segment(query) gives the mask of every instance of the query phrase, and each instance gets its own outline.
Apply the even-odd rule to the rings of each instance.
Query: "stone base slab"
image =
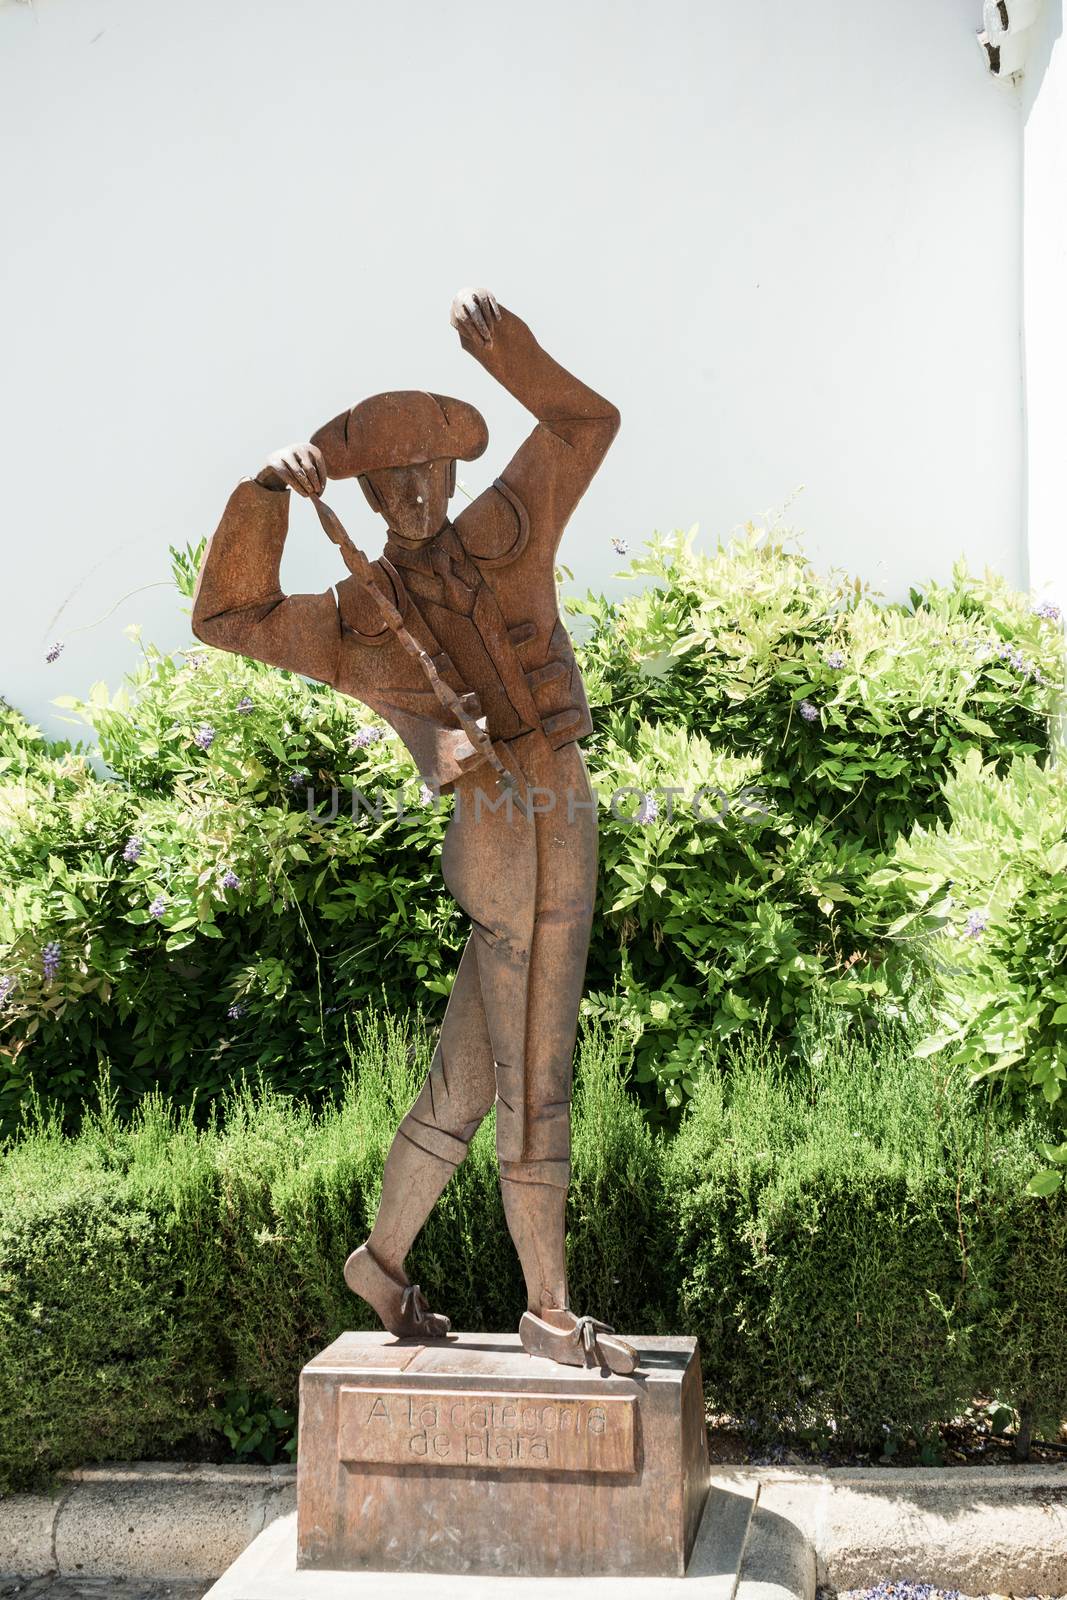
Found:
[[[497,1574],[514,1576],[683,1575],[696,1534],[709,1481],[699,1361],[695,1340],[684,1338],[637,1339],[639,1366],[631,1377],[562,1365],[526,1354],[515,1334],[458,1334],[425,1345],[379,1333],[346,1333],[307,1365],[300,1378],[297,1563],[304,1570]]]
[[[745,1491],[713,1485],[709,1491],[686,1577],[524,1577],[428,1574],[417,1572],[335,1572],[302,1570],[297,1567],[296,1513],[276,1520],[205,1595],[203,1600],[428,1600],[547,1600],[733,1600],[758,1486],[754,1483]],[[812,1600],[810,1591],[797,1600]]]

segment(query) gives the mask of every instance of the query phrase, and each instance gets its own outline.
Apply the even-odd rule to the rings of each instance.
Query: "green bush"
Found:
[[[799,1066],[753,1035],[719,1075],[706,1075],[675,1139],[651,1131],[626,1089],[617,1044],[589,1030],[579,1052],[568,1248],[574,1303],[633,1333],[688,1332],[699,1336],[710,1401],[741,1418],[753,1436],[790,1431],[867,1446],[950,1419],[978,1393],[1057,1422],[1067,1410],[1067,1200],[1026,1197],[1022,1181],[1045,1129],[1036,1119],[1013,1127],[998,1100],[976,1118],[962,1079],[883,1039],[861,1046],[831,1022],[805,1033]],[[311,1108],[272,1091],[238,1093],[205,1128],[150,1096],[127,1122],[108,1107],[72,1134],[45,1120],[8,1146],[0,1176],[0,1485],[25,1484],[55,1468],[110,1456],[185,1454],[227,1438],[236,1453],[283,1454],[300,1365],[345,1327],[370,1327],[371,1313],[345,1290],[340,1268],[374,1212],[384,1156],[399,1113],[429,1059],[428,1035],[387,1017],[365,1025],[353,1049],[357,1066],[340,1101]],[[460,1329],[514,1329],[525,1301],[500,1204],[489,1119],[412,1253],[412,1274]]]
[[[108,1110],[88,1118],[78,1139],[67,1139],[50,1123],[6,1152],[0,1175],[0,1484],[31,1481],[45,1470],[91,1458],[152,1456],[175,1439],[208,1432],[213,1395],[226,1381],[221,1346],[227,1306],[221,1301],[216,1236],[219,1214],[217,1181],[209,1147],[187,1120],[168,1117],[158,1102],[148,1101],[133,1132],[119,1125]]]
[[[740,773],[760,808],[732,812],[733,830],[660,833],[644,848],[638,839],[606,839],[602,916],[618,932],[619,954],[601,939],[592,950],[593,1001],[639,1038],[635,1073],[667,1107],[684,1103],[698,1078],[694,1069],[761,1017],[792,1045],[811,1007],[826,1000],[865,1022],[924,1007],[911,950],[887,939],[869,881],[901,834],[947,815],[942,787],[958,755],[974,748],[1001,770],[1016,756],[1044,756],[1065,680],[1058,620],[992,575],[978,580],[957,566],[951,584],[914,590],[908,606],[881,603],[859,583],[835,574],[823,579],[778,537],[754,530],[707,555],[696,551],[691,534],[655,539],[626,575],[650,580],[644,591],[618,605],[593,596],[573,607],[590,621],[582,659],[599,727],[592,764],[647,772],[646,782],[692,783],[693,759],[659,756],[672,740],[700,748],[702,764]],[[611,884],[613,844],[628,873],[623,896]]]
[[[1014,757],[1043,758],[1062,669],[1059,630],[1000,582],[956,574],[951,585],[916,592],[909,607],[879,604],[858,585],[820,577],[776,538],[747,537],[706,557],[680,536],[656,542],[630,572],[650,585],[624,602],[576,601],[590,633],[582,651],[597,723],[587,755],[601,797],[601,875],[585,1009],[632,1042],[632,1077],[657,1123],[676,1116],[731,1040],[766,1024],[793,1054],[811,1008],[827,1000],[867,1026],[925,1003],[912,947],[889,937],[871,881],[903,834],[947,816],[942,786],[958,755],[972,749],[1003,771]],[[12,710],[0,716],[0,999],[3,1015],[0,1126],[11,1128],[33,1088],[74,1118],[103,1065],[124,1108],[158,1085],[182,1104],[209,1104],[245,1074],[304,1095],[338,1090],[361,1009],[388,996],[439,1014],[466,930],[439,877],[438,854],[446,816],[420,801],[418,778],[400,744],[354,702],[277,670],[200,647],[167,657],[136,640],[141,665],[113,698],[101,685],[70,709],[95,731],[103,779],[85,752],[46,742]],[[333,786],[407,798],[404,813],[308,815],[307,786],[321,804]],[[188,590],[193,556],[176,558],[178,584]],[[632,793],[612,810],[605,803],[618,788]]]
[[[1067,796],[1067,776],[1061,766],[1042,768],[1030,757],[1017,757],[1003,773],[973,750],[962,759],[944,787],[948,821],[916,829],[898,844],[890,865],[871,881],[899,913],[889,929],[895,937],[918,942],[936,971],[937,1026],[919,1047],[920,1055],[943,1055],[976,1082],[989,1079],[1015,1094],[1025,1090],[1038,1093],[1050,1109],[1055,1142],[1042,1147],[1047,1166],[1030,1180],[1033,1193],[1052,1194],[1062,1186],[1067,1159]]]
[[[157,1096],[145,1097],[129,1122],[119,1122],[109,1101],[72,1136],[46,1116],[8,1145],[0,1172],[0,1487],[82,1460],[164,1453],[226,1436],[240,1452],[278,1409],[294,1415],[297,1371],[309,1356],[344,1329],[377,1326],[373,1313],[346,1290],[341,1271],[347,1253],[370,1230],[388,1144],[431,1059],[428,1033],[387,1017],[364,1023],[358,1041],[359,1070],[338,1104],[317,1110],[276,1093],[244,1090],[227,1100],[225,1118],[200,1128]],[[622,1321],[652,1326],[664,1313],[662,1266],[670,1251],[661,1148],[624,1089],[618,1063],[594,1032],[586,1042],[576,1110],[569,1261],[575,1296]],[[458,1328],[515,1328],[526,1298],[500,1203],[491,1115],[419,1239],[410,1264],[433,1304],[442,1305]]]
[[[960,1078],[938,1072],[896,1041],[861,1046],[830,1026],[813,1045],[801,1073],[746,1045],[725,1080],[707,1078],[669,1155],[680,1220],[681,1322],[701,1334],[706,1382],[717,1403],[762,1433],[796,1432],[823,1443],[829,1434],[866,1449],[903,1434],[924,1436],[934,1423],[959,1415],[975,1395],[997,1396],[1014,1408],[1033,1407],[1056,1428],[1067,1410],[1067,1363],[1054,1326],[1067,1304],[1067,1207],[1027,1198],[1023,1188],[1043,1123],[1014,1126],[1000,1103],[978,1118]]]

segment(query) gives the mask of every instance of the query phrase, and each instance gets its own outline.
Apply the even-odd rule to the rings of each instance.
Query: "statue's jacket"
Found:
[[[540,420],[501,476],[457,518],[421,544],[389,536],[383,555],[372,566],[373,582],[400,612],[406,627],[474,716],[484,716],[490,738],[505,745],[538,729],[556,750],[591,732],[589,708],[569,636],[559,617],[555,575],[555,553],[566,521],[610,445],[619,424],[616,409],[557,365],[537,344],[526,325],[510,315],[491,353],[478,357]],[[418,662],[402,647],[364,583],[351,575],[320,595],[284,595],[278,575],[289,522],[290,493],[243,480],[233,492],[205,557],[194,603],[194,632],[205,641],[317,679],[364,703],[392,726],[408,748],[424,781],[444,791],[484,761],[433,692]]]

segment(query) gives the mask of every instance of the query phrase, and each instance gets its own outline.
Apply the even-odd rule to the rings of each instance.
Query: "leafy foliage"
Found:
[[[152,1456],[226,1438],[236,1454],[280,1454],[287,1446],[298,1372],[308,1357],[345,1329],[378,1326],[372,1311],[346,1290],[341,1270],[348,1251],[370,1231],[385,1159],[398,1120],[430,1064],[431,1038],[419,1025],[385,1016],[364,1018],[340,1097],[317,1109],[271,1090],[235,1092],[204,1127],[156,1094],[144,1097],[129,1121],[119,1120],[109,1093],[72,1135],[53,1117],[40,1113],[6,1149],[0,1169],[0,1487],[73,1463],[116,1456]],[[661,1266],[671,1247],[662,1176],[662,1150],[624,1089],[618,1060],[593,1031],[584,1046],[576,1108],[568,1259],[575,1296],[628,1324],[635,1315],[645,1327],[663,1315]],[[446,1306],[456,1327],[516,1327],[526,1296],[502,1213],[491,1114],[417,1242],[409,1264],[433,1304]]]
[[[1003,773],[973,750],[962,758],[944,787],[949,820],[915,831],[899,843],[891,864],[876,875],[873,885],[899,913],[889,929],[894,936],[922,942],[937,973],[937,1025],[919,1047],[921,1055],[942,1055],[975,1081],[999,1082],[1011,1092],[1036,1091],[1050,1109],[1057,1137],[1042,1147],[1047,1166],[1030,1180],[1031,1193],[1050,1196],[1063,1185],[1067,1162],[1067,777],[1062,766],[1042,768],[1030,757],[1017,757]]]
[[[247,1389],[230,1387],[221,1395],[219,1407],[219,1426],[237,1460],[254,1457],[272,1465],[282,1454],[292,1459],[296,1449],[296,1417],[261,1394],[250,1394]]]
[[[592,1007],[612,1016],[637,1038],[636,1074],[668,1108],[683,1103],[724,1041],[767,1020],[784,1041],[795,1041],[813,1005],[824,999],[865,1021],[922,1011],[912,950],[887,939],[869,881],[901,834],[945,815],[943,784],[958,756],[973,748],[1001,769],[1015,756],[1044,755],[1065,672],[1059,627],[996,577],[974,579],[958,566],[950,586],[929,585],[906,606],[881,604],[857,582],[820,577],[779,538],[752,530],[726,547],[700,554],[690,534],[655,539],[626,574],[652,580],[642,592],[618,605],[591,596],[571,607],[592,625],[582,657],[598,726],[591,764],[616,783],[682,786],[690,798],[705,783],[728,799],[718,827],[694,827],[683,805],[679,822],[660,820],[646,833],[605,828],[601,909],[605,923],[617,930],[620,954],[594,943]]]
[[[360,1006],[384,989],[433,1001],[447,993],[463,935],[457,910],[443,892],[436,861],[446,818],[417,800],[419,782],[398,740],[359,743],[375,725],[356,704],[300,678],[214,651],[192,650],[171,658],[148,647],[129,685],[111,698],[100,685],[72,709],[94,728],[109,776],[101,780],[85,753],[47,743],[8,707],[0,713],[0,879],[10,891],[1,910],[7,1068],[0,1098],[9,1124],[33,1085],[54,1101],[76,1108],[104,1065],[123,1104],[162,1084],[182,1101],[210,1101],[230,1083],[263,1074],[296,1091],[319,1091],[339,1083]],[[355,783],[372,798],[389,796],[380,820],[346,810],[330,821],[330,786]],[[50,976],[42,954],[57,944],[59,968]]]
[[[794,1055],[811,1009],[825,999],[865,1026],[923,1008],[927,963],[912,943],[891,938],[872,875],[886,866],[900,837],[948,817],[943,787],[958,758],[972,750],[1000,773],[1017,757],[1042,762],[1063,673],[1059,629],[998,580],[956,572],[951,585],[916,591],[909,606],[881,604],[858,584],[819,576],[779,538],[752,533],[709,555],[685,536],[657,539],[629,571],[648,585],[619,605],[594,597],[572,603],[589,628],[582,655],[597,724],[587,755],[601,804],[602,864],[585,1010],[633,1042],[633,1076],[653,1120],[673,1122],[728,1043],[767,1024]],[[0,1124],[11,1128],[33,1090],[75,1115],[103,1065],[123,1107],[159,1084],[183,1103],[209,1104],[236,1082],[263,1077],[281,1089],[320,1095],[339,1086],[362,1010],[385,995],[436,1015],[446,999],[467,929],[441,883],[438,860],[447,810],[420,802],[418,777],[400,743],[355,702],[281,671],[200,647],[166,657],[135,638],[141,664],[115,695],[99,685],[69,710],[96,733],[97,752],[47,742],[10,708],[0,712],[0,987],[3,1028]],[[188,594],[198,553],[175,553],[175,580]]]

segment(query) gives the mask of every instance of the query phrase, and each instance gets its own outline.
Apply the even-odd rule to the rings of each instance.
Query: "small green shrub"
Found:
[[[218,1220],[217,1188],[209,1148],[185,1118],[173,1118],[157,1101],[147,1101],[133,1130],[122,1127],[107,1113],[88,1116],[78,1139],[69,1139],[48,1123],[7,1151],[0,1173],[0,1484],[32,1481],[44,1471],[88,1459],[153,1455],[180,1438],[205,1435],[211,1426],[213,1393],[223,1382],[223,1328],[227,1314],[214,1239]]]
[[[706,1384],[717,1405],[763,1436],[791,1433],[881,1452],[884,1441],[907,1433],[922,1439],[934,1424],[960,1415],[975,1394],[996,1395],[1016,1408],[1029,1407],[1054,1429],[1067,1412],[1067,1364],[1055,1324],[1067,1302],[1067,1206],[1027,1198],[1023,1186],[1042,1123],[1012,1126],[1002,1104],[978,1118],[959,1076],[941,1075],[891,1039],[862,1046],[831,1027],[808,1056],[805,1073],[743,1045],[724,1078],[706,1078],[669,1156],[680,1229],[681,1324],[700,1334]]]
[[[218,1410],[218,1424],[234,1455],[239,1460],[254,1457],[271,1465],[283,1455],[291,1459],[296,1451],[296,1417],[263,1395],[250,1394],[247,1390],[231,1387],[222,1394]]]
[[[942,1055],[976,1082],[986,1079],[1014,1093],[1037,1092],[1050,1109],[1055,1141],[1042,1147],[1047,1166],[1030,1180],[1034,1194],[1051,1194],[1062,1186],[1067,1156],[1067,776],[1061,766],[1042,768],[1030,757],[1017,757],[1003,772],[971,750],[960,762],[944,786],[948,820],[916,829],[898,844],[890,866],[877,874],[872,884],[899,913],[889,929],[898,938],[918,941],[936,971],[937,1026],[919,1047],[921,1055]]]

